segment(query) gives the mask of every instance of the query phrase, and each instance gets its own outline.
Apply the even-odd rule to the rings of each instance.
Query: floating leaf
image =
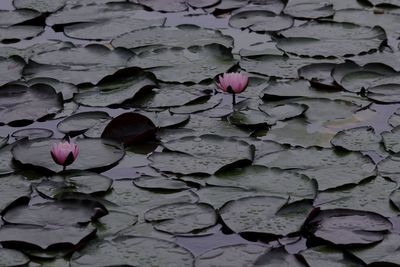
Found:
[[[256,10],[248,9],[241,9],[234,13],[230,18],[229,23],[232,27],[237,28],[248,28],[253,31],[274,32],[283,30],[289,28],[293,25],[293,18],[289,16],[285,15],[277,15],[273,12],[265,10],[255,9]]]
[[[287,253],[287,251],[283,248],[276,248],[268,251],[263,255],[262,255],[258,258],[254,264],[254,266],[275,267],[273,266],[288,267],[304,267],[305,265],[294,255]]]
[[[390,152],[396,153],[400,152],[400,145],[398,141],[399,140],[400,132],[400,127],[396,127],[389,132],[383,132],[382,135],[383,142],[386,150]]]
[[[310,267],[329,266],[344,267],[348,266],[357,267],[361,267],[365,265],[362,262],[354,258],[349,256],[344,252],[336,248],[327,246],[320,246],[311,248],[301,252],[300,254],[305,260]]]
[[[4,212],[6,208],[10,206],[12,203],[20,201],[24,202],[28,202],[30,198],[32,191],[30,183],[23,176],[19,175],[9,175],[0,177],[0,212]]]
[[[0,248],[0,265],[3,266],[23,266],[28,264],[30,260],[28,257],[21,252],[17,250],[8,249],[4,248]]]
[[[90,111],[86,112],[76,113],[74,115],[70,116],[58,123],[57,127],[60,132],[74,136],[79,135],[84,133],[88,130],[99,125],[111,120],[111,118],[107,112],[99,111]]]
[[[21,59],[17,57],[7,58],[0,57],[0,69],[2,70],[0,73],[0,86],[19,79],[19,77],[20,79],[22,74],[22,70],[24,67],[25,63]],[[1,87],[0,91],[4,91]]]
[[[309,0],[301,1],[289,1],[289,4],[284,8],[284,13],[296,18],[316,19],[329,17],[334,15],[335,11],[332,4],[329,4],[325,2],[319,3],[314,2]]]
[[[372,127],[368,126],[363,126],[361,127],[353,128],[338,132],[331,141],[333,146],[337,147],[351,151],[380,151],[380,143],[382,139],[381,136],[377,135]]]
[[[13,0],[13,5],[18,9],[29,9],[36,10],[42,13],[50,12],[54,12],[60,9],[66,4],[67,0]]]

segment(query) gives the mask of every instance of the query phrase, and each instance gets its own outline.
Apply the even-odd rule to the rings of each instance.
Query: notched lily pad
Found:
[[[364,245],[376,243],[382,241],[384,238],[386,233],[392,229],[392,225],[388,219],[378,214],[370,212],[344,209],[335,209],[331,210],[321,211],[317,216],[309,221],[307,228],[312,232],[314,236],[337,245]]]

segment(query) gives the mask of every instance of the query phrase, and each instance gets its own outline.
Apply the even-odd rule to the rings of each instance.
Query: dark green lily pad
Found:
[[[331,141],[332,145],[336,147],[351,151],[380,151],[380,144],[382,140],[381,136],[376,134],[373,128],[369,126],[363,126],[361,127],[353,128],[345,130],[338,132],[335,136]]]
[[[104,207],[97,203],[88,200],[84,201],[68,200],[43,203],[39,204],[18,206],[8,210],[3,216],[3,220],[7,223],[11,224],[28,225],[46,227],[59,227],[79,225],[85,224],[100,217],[104,216],[107,212]]]
[[[233,47],[233,39],[229,36],[225,36],[219,31],[215,31],[198,27],[194,25],[181,25],[176,27],[153,27],[151,28],[133,31],[118,37],[113,40],[111,44],[115,47],[123,47],[128,49],[149,46],[165,45],[167,46],[187,48],[191,46],[202,46],[214,43],[227,47]]]
[[[48,178],[36,186],[36,190],[41,194],[49,198],[56,198],[67,192],[77,192],[87,194],[105,193],[109,190],[112,184],[112,180],[105,176],[95,173],[84,171],[67,171],[59,174]]]
[[[277,266],[282,267],[305,267],[306,265],[296,257],[296,255],[289,254],[283,247],[272,249],[265,253],[266,254],[260,256],[256,261],[253,266],[273,267]]]
[[[400,127],[396,127],[389,132],[384,132],[380,135],[382,135],[383,142],[386,150],[393,153],[397,153],[400,152],[400,143],[398,142],[400,135]]]
[[[167,82],[178,82],[182,83],[187,82],[193,82],[197,83],[214,77],[216,74],[228,71],[236,62],[231,53],[230,49],[218,44],[212,44],[204,46],[194,46],[186,49],[174,47],[175,48],[161,48],[150,51],[143,52],[129,59],[128,66],[133,66],[151,70],[159,80]]]
[[[225,204],[220,210],[220,215],[225,225],[233,231],[237,233],[243,233],[247,232],[252,233],[279,235],[287,235],[299,231],[312,209],[312,205],[307,201],[297,202],[286,205],[288,199],[273,197],[251,197],[234,200]]]
[[[98,139],[92,138],[94,139],[77,139],[76,142],[79,148],[80,152],[76,161],[67,169],[85,170],[102,169],[106,169],[112,166],[122,159],[125,153],[122,147],[119,143],[109,140]],[[53,172],[61,171],[62,166],[56,165],[51,158],[50,151],[52,144],[59,142],[61,141],[57,139],[38,139],[34,140],[23,140],[11,149],[15,160],[24,165],[31,165],[49,170]]]
[[[71,267],[82,266],[91,266],[101,264],[101,266],[167,266],[172,265],[185,267],[186,266],[193,266],[193,257],[190,252],[174,243],[154,238],[140,237],[119,237],[109,240],[93,241],[82,250],[73,254],[71,260]]]
[[[162,144],[169,150],[174,152],[153,153],[149,158],[152,162],[151,166],[165,172],[171,172],[185,174],[201,173],[212,174],[223,168],[231,165],[240,164],[250,164],[254,155],[254,148],[243,141],[239,141],[214,135],[204,135],[199,137],[184,137],[180,139]]]
[[[0,243],[7,244],[14,244],[14,246],[19,247],[23,245],[38,247],[42,249],[47,249],[52,246],[67,246],[72,247],[80,243],[87,238],[94,235],[96,231],[96,229],[90,226],[67,226],[48,228],[44,228],[36,226],[26,225],[5,225],[0,228]]]
[[[288,103],[290,104],[272,105],[274,106],[264,104],[259,106],[259,109],[268,115],[274,118],[276,118],[276,120],[285,120],[300,116],[304,114],[307,110],[308,106],[304,104],[292,103]]]
[[[289,28],[293,25],[293,19],[291,16],[283,15],[277,15],[273,12],[270,11],[257,9],[255,10],[240,9],[238,12],[236,12],[230,17],[229,22],[230,26],[241,29],[248,28],[253,31],[271,32],[280,31]]]
[[[321,211],[318,215],[309,222],[307,226],[314,236],[337,245],[364,245],[376,243],[383,240],[386,232],[392,229],[392,223],[384,217],[378,214],[370,212],[342,209]]]
[[[141,113],[143,114],[153,121],[156,126],[160,128],[172,127],[176,127],[183,124],[187,123],[191,117],[187,114],[171,114],[167,109],[166,111],[160,112],[152,112],[154,113],[146,112]]]
[[[64,82],[75,84],[89,83],[96,84],[106,76],[114,73],[119,69],[126,67],[126,62],[133,54],[127,50],[120,49],[110,50],[105,46],[94,44],[92,44],[85,47],[77,47],[67,48],[59,50],[46,52],[36,55],[31,58],[33,62],[30,62],[24,70],[24,77],[30,79],[40,77],[54,78]]]
[[[205,204],[177,203],[174,204],[166,204],[147,211],[144,216],[146,220],[150,222],[154,225],[155,229],[173,234],[184,234],[208,228],[217,223],[217,214],[212,206]]]
[[[13,154],[11,153],[12,147],[13,149],[14,144],[10,144],[12,145],[7,145],[0,148],[0,175],[9,174],[13,173],[15,171],[14,169],[15,167],[13,161]]]
[[[127,145],[153,140],[155,133],[157,129],[153,122],[145,116],[138,113],[124,113],[111,120],[104,130],[101,136],[103,138],[112,139]]]
[[[48,85],[53,88],[56,92],[62,94],[63,98],[64,101],[68,101],[72,99],[74,95],[78,92],[78,88],[75,85],[58,81],[59,80],[48,78],[35,78],[37,79],[32,79],[26,82],[27,86],[31,86],[37,84],[44,84]],[[26,85],[22,83],[21,83],[22,85]]]
[[[270,116],[264,112],[256,110],[247,110],[243,111],[235,111],[231,114],[228,117],[228,121],[232,124],[241,127],[247,127],[256,128],[267,127],[276,123],[277,119],[277,118]]]
[[[129,213],[116,211],[109,211],[109,213],[94,223],[97,229],[97,236],[102,238],[115,235],[121,231],[126,229],[134,225],[138,222],[138,215],[133,215]]]
[[[30,183],[23,176],[19,175],[9,175],[0,177],[0,193],[1,191],[0,198],[0,212],[2,212],[9,206],[14,202],[21,201],[28,202],[30,198],[32,191]]]
[[[151,177],[143,176],[133,180],[133,182],[137,187],[149,190],[165,190],[178,191],[190,189],[190,187],[184,182],[179,180],[162,177]]]
[[[36,10],[42,13],[46,13],[47,12],[51,13],[56,11],[62,8],[67,2],[67,0],[13,0],[13,5],[18,9],[29,9]]]
[[[139,221],[143,222],[145,211],[158,207],[167,203],[171,204],[176,203],[195,203],[198,199],[196,195],[190,191],[177,192],[165,190],[162,193],[149,190],[142,189],[134,185],[131,180],[121,180],[117,181],[114,181],[112,191],[105,196],[105,200],[113,203],[118,206],[111,209],[133,214],[137,214],[139,217]]]
[[[350,256],[344,252],[336,248],[327,246],[319,246],[317,247],[311,248],[301,252],[300,254],[305,260],[310,267],[329,266],[342,267],[346,267],[350,266],[355,267],[361,267],[365,265],[359,260],[355,258]]]
[[[8,58],[0,57],[0,69],[2,70],[0,73],[0,86],[19,79],[20,78],[21,78],[22,73],[22,69],[23,69],[25,65],[24,61],[17,57]]]
[[[4,248],[0,248],[0,265],[3,266],[7,266],[11,267],[16,266],[24,266],[28,264],[30,260],[26,255],[21,252],[17,250],[8,249]]]
[[[397,155],[392,155],[382,160],[377,164],[378,172],[379,174],[392,180],[397,181],[400,179],[400,164],[399,166],[400,161],[400,157]]]
[[[317,63],[315,64],[311,64],[303,67],[298,70],[299,77],[308,80],[311,84],[312,85],[317,88],[330,88],[334,89],[339,90],[338,86],[335,84],[333,79],[331,75],[331,73],[336,64],[328,63]]]
[[[399,103],[400,101],[400,92],[398,89],[398,84],[393,83],[395,84],[384,84],[368,88],[367,97],[373,101],[379,103],[384,103],[382,104],[391,103]]]
[[[302,175],[293,172],[267,168],[262,166],[250,166],[244,168],[229,170],[220,173],[207,179],[206,183],[210,185],[219,186],[236,187],[270,196],[277,196],[285,198],[285,199],[289,197],[291,202],[303,199],[314,199],[316,192],[316,187],[313,181]]]
[[[8,27],[8,26],[20,24],[33,20],[41,15],[39,12],[32,10],[25,9],[21,10],[0,10],[0,27]]]
[[[170,112],[176,114],[189,114],[198,112],[207,111],[209,110],[211,112],[215,111],[217,106],[221,103],[223,98],[220,94],[216,94],[207,99],[205,103],[204,100],[200,99],[200,102],[196,101],[192,103],[189,103],[185,105],[178,107],[174,107],[170,108]],[[212,117],[214,116],[209,116]]]
[[[137,69],[128,68],[117,72],[103,80],[95,86],[85,85],[80,87],[79,93],[75,95],[75,100],[82,105],[98,107],[104,107],[117,104],[121,104],[126,101],[135,97],[135,95],[145,90],[150,89],[156,86],[151,76],[147,73]]]
[[[215,248],[208,251],[196,257],[195,264],[196,267],[222,266],[239,267],[247,266],[251,266],[255,261],[258,257],[265,253],[269,248],[264,246],[249,244],[240,244],[238,245],[233,245]]]
[[[389,197],[393,191],[397,188],[397,184],[393,182],[378,176],[372,180],[355,186],[333,190],[331,190],[319,193],[313,205],[324,210],[329,209],[353,209],[374,212],[387,217],[391,217],[400,213],[392,207]]]
[[[79,135],[84,133],[88,130],[94,127],[98,127],[98,125],[110,121],[111,119],[107,112],[99,111],[90,111],[88,112],[84,112],[73,114],[75,115],[70,116],[58,123],[57,127],[60,132],[74,136]]]
[[[284,78],[298,78],[297,72],[299,68],[308,65],[315,63],[336,63],[332,60],[319,60],[311,58],[290,58],[286,56],[278,55],[263,55],[261,56],[256,56],[252,57],[242,58],[240,62],[240,67],[246,70],[246,71],[265,75],[270,76]]]
[[[364,156],[360,153],[356,152],[344,152],[334,151],[330,149],[304,148],[296,148],[294,149],[280,151],[268,154],[256,160],[255,164],[263,165],[267,167],[277,167],[283,169],[291,169],[303,174],[317,181],[319,190],[325,190],[348,184],[356,184],[363,180],[376,175],[375,165],[369,157]]]
[[[0,123],[10,124],[11,123],[31,123],[31,122],[56,113],[62,108],[62,101],[51,86],[43,85],[38,85],[38,84],[31,87],[27,87],[18,85],[10,85],[0,88],[0,116],[1,118]]]
[[[363,261],[364,263],[369,265],[375,263],[380,266],[392,266],[397,266],[400,260],[398,252],[400,248],[399,249],[400,235],[392,233],[386,236],[383,241],[377,244],[370,246],[362,248],[350,248],[349,251],[354,255]]]
[[[43,32],[44,31],[44,27],[43,26],[21,25],[13,25],[15,26],[10,26],[6,28],[1,28],[0,26],[0,42],[5,43],[14,43],[27,39],[32,39],[32,38],[37,36]]]
[[[335,11],[332,4],[329,4],[325,2],[319,3],[308,0],[302,1],[290,1],[288,5],[287,4],[284,10],[284,13],[296,18],[316,19],[329,17],[334,15]]]
[[[312,56],[319,56],[326,57],[333,56],[338,57],[348,55],[355,55],[373,50],[377,50],[381,44],[386,39],[386,35],[383,29],[379,27],[371,28],[364,27],[353,24],[338,23],[332,22],[321,22],[311,21],[311,22],[280,32],[285,38],[278,40],[277,47],[288,53],[292,53],[297,55]]]
[[[72,38],[88,40],[110,40],[121,35],[125,34],[134,30],[140,30],[148,28],[154,26],[161,26],[165,22],[165,18],[160,15],[158,16],[148,12],[144,17],[136,18],[134,13],[130,16],[128,15],[103,21],[84,22],[71,25],[67,25],[64,29],[65,35]],[[128,48],[127,45],[123,47]]]

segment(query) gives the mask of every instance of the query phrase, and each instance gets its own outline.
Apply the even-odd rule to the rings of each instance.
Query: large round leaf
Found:
[[[220,210],[221,217],[225,225],[233,231],[237,233],[252,233],[276,235],[278,236],[282,235],[284,236],[299,231],[312,209],[312,207],[310,203],[306,201],[298,202],[286,205],[288,199],[274,197],[260,196],[258,197],[251,197],[234,200],[225,204]]]
[[[32,191],[30,183],[23,176],[19,175],[10,175],[8,176],[4,176],[0,177],[0,213],[4,211],[8,206],[14,202],[23,200],[28,203]]]
[[[337,245],[364,245],[379,242],[384,239],[384,236],[387,231],[391,230],[392,224],[384,217],[375,213],[370,212],[342,209],[321,211],[317,216],[310,221],[307,226],[314,236]]]
[[[332,145],[336,147],[342,148],[351,151],[378,151],[380,148],[381,136],[377,135],[372,127],[364,126],[362,127],[353,128],[338,132],[331,141]]]
[[[125,153],[122,146],[118,143],[113,141],[102,139],[77,139],[76,142],[79,148],[80,152],[76,161],[67,168],[72,169],[83,170],[102,169],[106,169],[112,166],[122,159]],[[51,148],[54,143],[61,142],[57,139],[38,139],[34,140],[23,140],[14,147],[12,151],[15,160],[24,165],[31,165],[49,170],[55,172],[62,170],[62,166],[57,165],[53,160],[50,153]]]
[[[94,241],[87,246],[82,250],[73,254],[71,260],[71,267],[84,266],[164,266],[193,266],[193,257],[190,252],[174,243],[158,239],[142,237],[118,237],[111,240]]]

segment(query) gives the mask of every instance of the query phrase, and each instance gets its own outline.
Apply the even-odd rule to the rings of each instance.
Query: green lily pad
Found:
[[[22,68],[23,70],[25,64],[23,60],[22,60],[18,57],[14,57],[8,58],[0,57],[0,69],[2,70],[0,73],[0,86],[1,86],[10,82],[20,79],[22,74]]]
[[[219,186],[236,187],[270,196],[277,196],[285,198],[285,199],[289,197],[291,202],[303,199],[313,199],[316,194],[316,186],[313,181],[302,175],[293,172],[280,170],[275,168],[272,169],[261,166],[250,166],[243,168],[228,170],[220,173],[207,179],[206,183],[210,185]]]
[[[269,115],[264,112],[256,110],[246,110],[244,111],[235,111],[231,114],[228,117],[228,121],[232,124],[241,127],[245,127],[258,128],[267,127],[276,123],[277,120],[278,119]]]
[[[14,43],[18,42],[22,40],[31,39],[34,37],[38,36],[40,34],[44,31],[44,27],[43,26],[23,25],[13,25],[15,26],[10,26],[6,28],[0,28],[0,42],[3,43]]]
[[[216,224],[217,220],[217,214],[212,206],[205,204],[177,203],[174,204],[166,204],[147,211],[144,216],[147,222],[152,222],[155,229],[172,234],[184,234],[208,228]]]
[[[343,267],[349,266],[356,267],[361,267],[365,265],[361,262],[353,257],[348,256],[347,254],[340,250],[336,248],[327,246],[319,246],[317,247],[311,248],[301,252],[300,254],[305,260],[310,267],[328,266]]]
[[[34,10],[24,9],[22,10],[0,10],[0,26],[2,27],[6,27],[19,24],[33,20],[41,15],[40,13]]]
[[[94,223],[97,229],[97,236],[103,238],[110,236],[113,236],[121,231],[130,227],[134,225],[138,222],[138,215],[133,215],[129,213],[116,211],[111,211],[107,215],[101,218]]]
[[[51,130],[43,128],[26,128],[28,129],[24,129],[16,131],[12,133],[12,137],[13,137],[17,140],[25,138],[27,138],[31,140],[41,138],[48,138],[52,137],[54,133]]]
[[[0,175],[9,174],[13,173],[15,171],[15,167],[13,161],[13,154],[11,153],[12,147],[13,149],[14,144],[10,144],[12,145],[7,145],[0,148]]]
[[[143,114],[153,121],[156,126],[160,128],[172,127],[176,127],[183,124],[187,123],[191,117],[187,114],[171,114],[167,109],[166,111],[160,112],[152,112],[154,113],[147,112],[143,112]]]
[[[11,266],[9,267],[16,266],[24,266],[28,264],[30,260],[26,255],[21,252],[17,250],[10,249],[4,248],[0,248],[0,265],[5,266]]]
[[[330,17],[334,15],[335,11],[333,8],[333,5],[325,2],[320,3],[307,0],[303,0],[301,1],[290,1],[288,5],[287,4],[284,10],[284,13],[296,18],[305,19],[314,19]]]
[[[13,0],[13,5],[18,9],[30,9],[38,11],[42,13],[46,13],[47,12],[51,13],[56,11],[62,8],[67,2],[67,0]]]
[[[43,85],[38,85],[38,84],[31,87],[27,87],[18,85],[10,85],[0,88],[0,107],[1,111],[0,114],[1,118],[0,123],[31,123],[31,122],[56,113],[62,108],[62,101],[51,86]]]
[[[0,137],[0,149],[7,145],[7,144],[9,140],[9,135],[5,136],[7,137]]]
[[[109,190],[112,184],[112,180],[105,176],[99,174],[86,171],[67,171],[59,174],[48,178],[49,179],[43,181],[36,186],[36,190],[41,194],[49,198],[56,198],[63,194],[67,192],[77,192],[87,194],[105,193]]]
[[[240,244],[238,245],[231,245],[212,249],[196,257],[195,264],[196,267],[222,266],[239,267],[250,266],[254,263],[256,259],[267,251],[268,247],[258,245],[248,244]]]
[[[331,141],[332,145],[346,150],[353,151],[380,151],[380,144],[382,139],[380,135],[375,134],[375,132],[373,128],[369,126],[363,126],[361,127],[353,128],[341,131],[337,133]]]
[[[304,104],[292,103],[288,103],[290,104],[272,105],[273,106],[264,104],[259,106],[259,109],[268,115],[274,118],[276,118],[276,120],[285,120],[300,116],[301,116],[307,111],[308,107],[308,106]]]
[[[77,139],[76,142],[80,151],[78,158],[73,164],[68,167],[69,169],[82,170],[106,169],[111,167],[124,157],[125,152],[120,144],[110,140],[98,139],[92,138],[94,139]],[[62,167],[53,162],[50,153],[51,145],[61,140],[56,139],[37,139],[33,140],[23,140],[11,149],[15,160],[24,165],[34,165],[32,166],[43,168],[53,172],[61,171]]]
[[[98,107],[104,107],[117,104],[121,104],[126,101],[135,97],[135,95],[148,89],[155,87],[152,77],[147,73],[137,69],[132,69],[128,68],[117,72],[103,80],[95,86],[88,85],[80,86],[79,93],[75,95],[75,100],[82,105]]]
[[[334,89],[339,90],[338,85],[334,84],[334,80],[331,75],[331,73],[336,64],[328,63],[317,63],[308,65],[301,67],[298,71],[299,77],[305,79],[309,81],[311,85],[317,88],[330,88]],[[330,92],[329,90],[325,92]],[[321,91],[324,92],[326,91]]]
[[[306,219],[312,208],[311,204],[307,201],[297,202],[286,205],[288,199],[273,197],[262,196],[258,197],[251,197],[234,200],[225,204],[220,210],[220,215],[225,225],[236,233],[243,233],[247,232],[252,233],[278,235],[286,235],[299,231]]]
[[[330,22],[321,22],[311,21],[311,22],[280,32],[285,38],[278,40],[277,47],[288,53],[292,53],[297,55],[310,56],[319,56],[326,57],[333,56],[338,57],[348,55],[355,55],[373,50],[377,50],[381,44],[386,39],[386,35],[383,29],[379,27],[371,28],[359,26],[354,24],[350,24]]]
[[[256,160],[255,164],[284,169],[290,169],[305,175],[317,181],[319,190],[323,190],[330,189],[349,184],[356,184],[365,179],[376,175],[375,165],[369,157],[364,156],[360,153],[356,152],[341,152],[328,149],[306,148],[297,148],[293,149],[281,151],[268,154]]]
[[[291,16],[283,15],[277,15],[273,12],[265,10],[255,9],[241,9],[234,13],[233,13],[229,20],[230,26],[241,29],[248,28],[253,31],[274,32],[283,30],[289,28],[293,25],[293,19]]]
[[[254,148],[243,141],[239,141],[214,135],[204,135],[199,137],[184,137],[180,139],[168,142],[163,144],[167,149],[174,152],[168,152],[154,153],[148,158],[153,162],[150,166],[165,172],[171,172],[184,174],[201,173],[212,174],[223,168],[233,165],[240,164],[248,164],[252,161],[254,153]]]
[[[354,248],[350,248],[349,251],[351,253],[364,262],[364,263],[369,265],[374,263],[378,264],[382,264],[382,266],[389,265],[393,265],[394,266],[398,265],[400,259],[398,254],[400,238],[398,234],[391,233],[387,235],[380,243],[376,244],[366,247]]]
[[[313,205],[323,210],[330,209],[353,209],[374,212],[387,217],[391,217],[400,213],[392,207],[389,197],[393,191],[397,188],[397,184],[381,177],[378,177],[370,181],[364,183],[360,183],[359,185],[335,190],[331,190],[319,193]]]
[[[398,141],[400,136],[400,127],[396,127],[389,132],[384,132],[380,135],[382,135],[383,142],[386,150],[393,153],[397,153],[400,152],[400,145]]]
[[[284,248],[280,247],[280,248],[271,249],[266,253],[258,258],[254,264],[254,266],[275,267],[275,266],[286,267],[305,267],[306,265],[296,257],[296,255],[289,254]]]
[[[68,134],[71,136],[75,136],[83,133],[90,129],[110,120],[111,118],[107,112],[99,111],[91,111],[85,112],[77,113],[71,116],[70,116],[58,123],[57,127],[60,132]]]
[[[4,244],[13,244],[17,247],[24,246],[32,246],[43,249],[47,249],[56,246],[62,246],[71,248],[82,242],[91,236],[95,236],[96,229],[90,226],[66,226],[50,228],[46,228],[28,225],[5,225],[0,228],[0,242]]]
[[[212,44],[204,46],[195,46],[187,48],[187,49],[175,47],[171,48],[161,48],[150,51],[143,52],[129,59],[128,66],[133,66],[151,70],[159,80],[166,82],[178,82],[182,83],[187,82],[193,82],[197,83],[211,78],[220,73],[228,71],[236,62],[231,53],[230,49],[227,48],[218,44]]]
[[[309,221],[307,226],[314,236],[337,245],[366,245],[376,243],[383,240],[387,231],[391,230],[392,226],[389,220],[382,216],[371,212],[342,209],[321,211],[316,217]]]
[[[190,189],[191,188],[186,185],[186,183],[179,180],[162,177],[151,177],[143,176],[133,180],[133,182],[137,187],[149,190],[165,190],[178,191]]]
[[[185,267],[186,266],[193,266],[193,257],[190,252],[174,243],[154,238],[140,237],[118,237],[111,240],[92,241],[92,242],[82,250],[73,254],[71,260],[71,267],[82,266],[88,266],[99,265],[100,262],[102,266],[127,266],[131,265],[136,266],[172,266],[172,265]]]
[[[80,225],[85,224],[103,216],[108,212],[100,204],[88,200],[84,201],[68,200],[43,203],[39,204],[18,206],[8,210],[3,216],[3,220],[7,223],[11,224],[28,225],[46,227],[54,226],[55,227]]]
[[[19,201],[28,202],[30,198],[32,191],[30,183],[23,176],[19,175],[9,175],[0,177],[0,190],[1,194],[0,201],[0,212],[2,212],[13,203]]]
[[[89,83],[96,84],[106,76],[114,73],[118,70],[126,67],[127,61],[133,54],[127,50],[120,49],[110,50],[104,46],[96,44],[92,44],[84,47],[77,47],[67,48],[59,50],[46,52],[36,55],[31,58],[33,62],[30,62],[24,70],[24,77],[30,79],[40,77],[54,78],[64,82],[75,84]]]
[[[191,46],[202,46],[215,43],[227,47],[233,47],[233,40],[231,37],[223,35],[220,31],[215,31],[198,27],[194,25],[180,25],[176,27],[155,27],[139,30],[132,31],[123,35],[119,36],[113,40],[111,44],[115,47],[122,47],[130,49],[139,47],[163,45],[167,46],[187,48]]]

